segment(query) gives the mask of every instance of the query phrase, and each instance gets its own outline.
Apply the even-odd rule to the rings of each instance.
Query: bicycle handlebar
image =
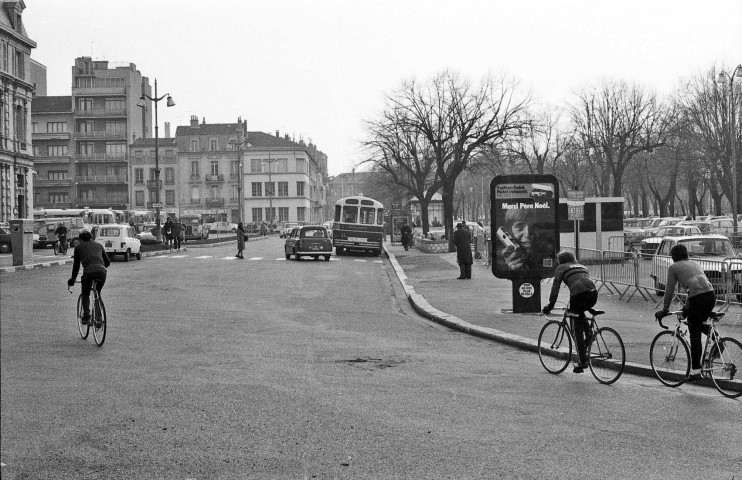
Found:
[[[682,311],[684,310],[678,310],[676,311],[668,311],[667,315],[665,317],[661,318],[656,318],[656,319],[661,327],[666,330],[670,328],[664,324],[663,321],[664,318],[671,315],[676,315],[684,312]]]

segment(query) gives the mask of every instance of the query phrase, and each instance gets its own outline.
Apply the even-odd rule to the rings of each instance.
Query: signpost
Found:
[[[580,190],[568,190],[567,193],[568,219],[574,221],[575,247],[575,255],[578,260],[579,258],[579,222],[584,220],[585,192]]]

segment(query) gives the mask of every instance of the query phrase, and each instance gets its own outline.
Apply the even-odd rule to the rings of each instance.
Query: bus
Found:
[[[134,225],[136,232],[139,233],[146,229],[145,226],[156,225],[156,214],[155,210],[127,210],[125,213],[125,223]]]
[[[333,244],[337,255],[341,255],[348,251],[358,251],[369,252],[375,256],[381,255],[384,233],[384,207],[379,201],[363,196],[349,196],[336,201],[332,231]]]
[[[179,219],[181,224],[185,225],[184,236],[184,240],[195,239],[207,239],[209,236],[209,229],[205,226],[203,214],[193,213],[194,214],[189,213],[187,214],[182,214]]]
[[[95,208],[40,208],[34,210],[34,219],[38,220],[43,219],[68,218],[76,217],[77,218],[82,218],[84,223],[94,225],[124,223],[126,218],[125,211],[106,209],[96,209]]]

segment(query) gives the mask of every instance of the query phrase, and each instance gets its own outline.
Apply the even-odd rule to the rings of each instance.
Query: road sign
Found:
[[[163,208],[164,204],[162,203],[153,203],[152,206],[154,208]]]
[[[584,205],[577,205],[573,206],[568,204],[568,220],[575,220],[584,221]]]
[[[585,192],[580,190],[568,190],[567,193],[568,217],[569,220],[575,220],[584,221]]]

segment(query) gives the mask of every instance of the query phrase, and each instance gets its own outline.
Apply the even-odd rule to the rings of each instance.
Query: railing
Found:
[[[152,187],[156,188],[157,187],[159,186],[161,188],[163,184],[163,181],[161,180],[147,180],[146,185],[151,188]]]
[[[126,116],[126,108],[111,109],[97,108],[93,109],[76,109],[75,112],[76,116],[84,117],[87,116],[94,117],[117,116]]]
[[[223,183],[224,181],[224,175],[219,174],[217,175],[206,175],[205,178],[205,182],[208,183]]]
[[[96,130],[92,131],[79,131],[74,134],[78,138],[84,138],[107,139],[113,139],[126,138],[127,136],[125,131],[119,132],[112,132],[104,130]]]
[[[127,175],[92,175],[88,176],[77,176],[74,180],[78,182],[95,183],[123,183],[127,182]]]
[[[127,156],[126,152],[121,154],[76,154],[74,160],[79,163],[80,162],[100,161],[103,162],[127,162]]]

